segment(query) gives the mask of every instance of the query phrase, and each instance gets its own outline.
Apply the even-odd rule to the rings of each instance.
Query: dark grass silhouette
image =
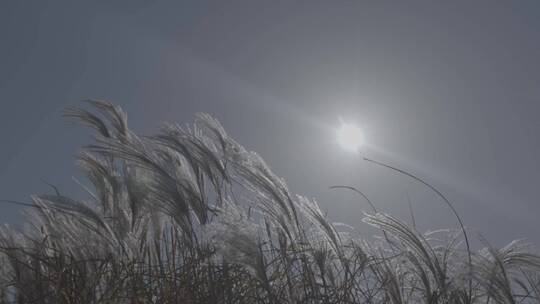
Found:
[[[476,252],[468,252],[462,243],[463,230],[448,230],[424,234],[393,217],[382,213],[365,214],[363,221],[381,229],[385,237],[372,242],[360,239],[348,225],[330,223],[315,201],[290,193],[284,181],[275,175],[256,153],[247,151],[227,135],[219,123],[209,115],[199,114],[193,126],[164,125],[156,136],[140,137],[128,129],[126,114],[118,107],[106,102],[88,101],[97,111],[75,108],[66,110],[65,115],[95,129],[95,141],[78,156],[78,163],[86,172],[88,183],[85,187],[90,199],[84,201],[66,197],[61,194],[32,196],[33,203],[27,206],[27,227],[23,232],[4,227],[0,233],[0,303],[511,303],[540,303],[540,258],[519,241],[500,249],[488,247]]]

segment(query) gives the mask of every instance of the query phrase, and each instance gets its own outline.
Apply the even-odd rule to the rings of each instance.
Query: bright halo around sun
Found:
[[[353,152],[357,152],[359,148],[365,144],[365,140],[364,135],[362,129],[354,124],[342,122],[341,127],[337,131],[337,140],[340,146],[345,150]]]

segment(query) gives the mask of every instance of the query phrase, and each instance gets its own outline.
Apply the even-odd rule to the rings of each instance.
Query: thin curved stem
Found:
[[[356,188],[351,186],[341,185],[335,185],[328,188],[333,189],[348,189],[353,191],[362,196],[370,206],[375,213],[379,213],[378,212],[376,208],[369,198],[361,191]]]
[[[377,208],[375,206],[369,198],[361,191],[356,188],[351,186],[341,185],[334,185],[336,186],[331,186],[330,189],[346,189],[351,190],[363,197],[367,202],[375,213],[377,214],[378,212]],[[386,231],[382,230],[385,239],[390,246],[395,247],[395,243],[391,241]]]
[[[19,201],[12,200],[0,199],[1,204],[2,203],[5,203],[22,206],[28,207],[39,208],[43,208],[39,206],[32,203],[28,203]]]
[[[12,200],[0,199],[0,203],[4,203],[28,207],[45,210],[47,209],[51,209],[59,212],[71,215],[75,215],[74,213],[67,211],[57,207],[51,206],[44,207],[37,205],[34,203],[30,203]]]
[[[466,245],[467,252],[468,256],[469,268],[472,267],[472,257],[469,240],[463,222],[461,218],[452,204],[440,191],[433,186],[422,179],[408,172],[390,165],[381,162],[365,157],[363,157],[364,160],[375,164],[395,171],[410,177],[426,186],[437,194],[446,204],[451,210],[457,219],[461,228],[464,238]],[[472,296],[472,282],[469,278],[469,303]]]

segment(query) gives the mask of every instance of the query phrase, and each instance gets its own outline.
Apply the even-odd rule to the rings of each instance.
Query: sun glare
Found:
[[[341,127],[337,131],[337,140],[340,146],[345,150],[353,152],[357,152],[360,147],[365,143],[364,135],[361,129],[357,126],[353,124],[347,123],[342,122]]]

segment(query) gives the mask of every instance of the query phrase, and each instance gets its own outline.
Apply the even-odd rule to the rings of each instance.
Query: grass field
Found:
[[[191,127],[165,124],[158,134],[148,137],[138,136],[128,128],[126,115],[120,108],[105,102],[89,101],[92,111],[76,108],[66,110],[64,115],[96,130],[95,141],[84,148],[77,161],[87,176],[86,191],[90,199],[82,201],[59,194],[32,196],[33,204],[27,208],[27,229],[19,231],[5,227],[0,231],[0,303],[374,303],[540,303],[540,257],[519,241],[500,249],[489,247],[473,252],[466,249],[461,229],[423,233],[394,217],[380,213],[365,214],[363,221],[381,230],[381,237],[373,241],[362,240],[350,225],[330,223],[315,201],[291,193],[282,179],[276,176],[256,153],[248,151],[227,135],[221,125],[209,115],[199,114]]]

